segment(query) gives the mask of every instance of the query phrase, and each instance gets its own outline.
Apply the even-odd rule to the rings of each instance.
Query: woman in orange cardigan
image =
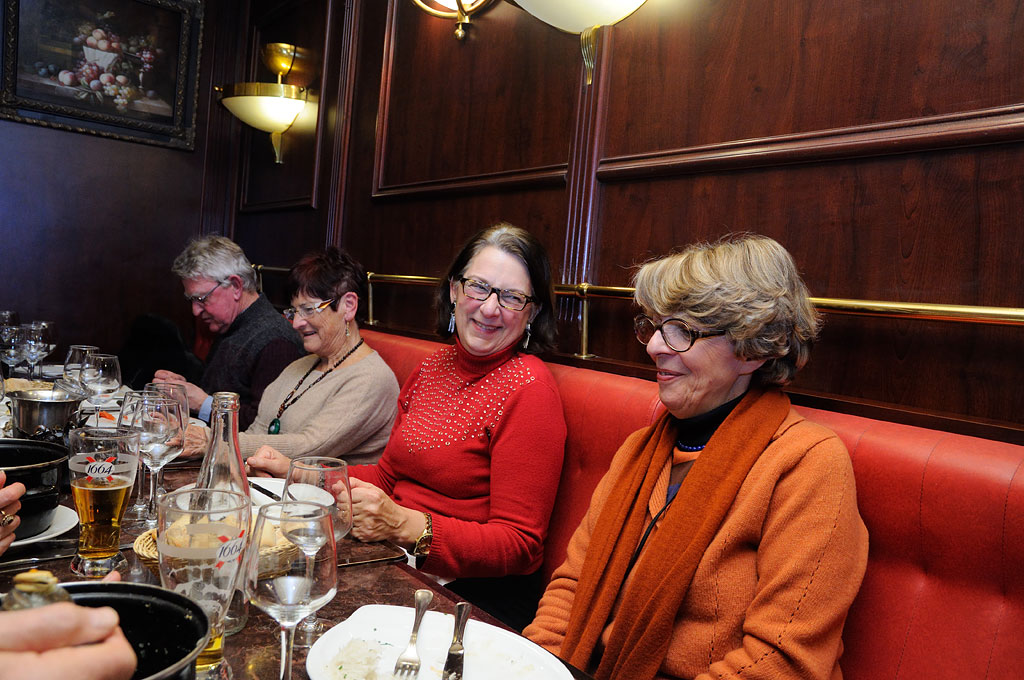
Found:
[[[652,678],[839,680],[842,627],[866,568],[868,537],[857,508],[852,466],[846,449],[835,434],[798,416],[780,390],[806,362],[819,322],[789,252],[771,238],[745,235],[694,247],[643,266],[636,275],[636,300],[645,312],[634,320],[636,335],[656,364],[660,398],[668,412],[654,425],[634,433],[619,450],[570,543],[566,561],[555,572],[532,623],[523,634],[600,680],[646,680]]]

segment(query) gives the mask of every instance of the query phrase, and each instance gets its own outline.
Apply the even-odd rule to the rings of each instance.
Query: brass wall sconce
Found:
[[[261,51],[262,62],[277,76],[277,83],[257,82],[244,82],[225,86],[221,101],[232,114],[251,127],[270,133],[277,164],[283,163],[281,152],[281,135],[289,129],[306,106],[308,92],[306,88],[316,70],[310,51],[285,43],[269,43]],[[285,76],[303,83],[301,85],[283,83]]]
[[[514,0],[514,4],[536,18],[564,32],[580,34],[587,85],[592,83],[596,45],[596,32],[602,26],[611,26],[635,12],[647,0],[543,0]]]
[[[458,40],[463,40],[466,35],[466,29],[470,24],[470,17],[491,4],[495,0],[412,0],[416,5],[424,11],[431,15],[439,18],[456,20],[456,28],[454,34]]]

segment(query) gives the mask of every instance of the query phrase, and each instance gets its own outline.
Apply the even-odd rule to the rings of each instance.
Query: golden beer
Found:
[[[132,485],[131,481],[124,477],[114,476],[109,478],[79,478],[72,481],[72,495],[81,525],[78,552],[79,557],[89,560],[100,560],[112,557],[119,551],[121,520],[126,509]]]
[[[201,674],[219,665],[223,658],[223,640],[224,636],[222,630],[211,630],[211,638],[208,644],[200,653],[196,661],[196,669],[197,673]]]

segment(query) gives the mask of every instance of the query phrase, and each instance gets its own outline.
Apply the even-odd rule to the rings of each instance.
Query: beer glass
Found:
[[[192,488],[168,493],[159,500],[157,538],[160,578],[163,587],[177,592],[197,602],[204,610],[210,620],[210,641],[196,661],[196,677],[207,680],[231,676],[229,669],[223,658],[224,617],[235,589],[241,562],[246,547],[250,523],[250,502],[244,495],[231,491]]]
[[[93,428],[79,428],[71,431],[69,437],[69,465],[72,495],[80,523],[80,533],[77,553],[71,564],[73,573],[88,578],[99,578],[125,564],[126,560],[119,550],[120,544],[121,523],[138,468],[139,433],[130,431]]]

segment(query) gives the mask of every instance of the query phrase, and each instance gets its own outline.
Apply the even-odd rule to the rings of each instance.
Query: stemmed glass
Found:
[[[97,346],[76,344],[70,346],[65,359],[62,375],[65,381],[76,387],[81,388],[81,382],[80,378],[81,366],[86,356],[92,352],[99,351]]]
[[[95,352],[91,352],[83,359],[80,370],[80,381],[88,394],[86,401],[93,405],[98,406],[115,395],[121,386],[121,372],[118,357],[114,355]]]
[[[352,517],[349,480],[346,461],[337,458],[314,456],[305,456],[294,459],[290,462],[282,494],[282,500],[308,501],[324,505],[330,511],[336,546],[352,529]],[[297,628],[294,644],[300,647],[309,647],[332,623],[310,614]]]
[[[295,626],[305,617],[314,613],[333,599],[337,586],[336,548],[333,525],[329,511],[325,506],[315,503],[292,501],[284,501],[260,506],[253,536],[262,536],[266,525],[277,526],[284,537],[299,548],[295,556],[269,570],[260,570],[259,540],[251,541],[246,560],[245,591],[251,602],[277,621],[281,629],[281,649],[280,680],[290,680]]]
[[[33,321],[30,325],[32,329],[37,329],[40,346],[40,352],[42,352],[36,367],[38,377],[42,377],[42,371],[41,362],[55,350],[57,346],[57,332],[55,323],[51,321]]]
[[[9,367],[8,375],[13,378],[15,367],[21,362],[24,357],[24,350],[25,334],[21,326],[17,325],[5,325],[0,327],[0,360]]]
[[[139,463],[140,467],[132,493],[133,503],[126,511],[124,517],[125,523],[131,523],[137,525],[143,525],[146,519],[149,502],[145,492],[146,469],[140,458]],[[118,416],[117,429],[132,429],[131,424],[135,416],[138,402],[148,393],[142,391],[130,391],[125,393]],[[154,392],[151,396],[158,396]]]
[[[175,399],[180,405],[182,418],[183,428],[187,429],[189,422],[189,407],[186,389],[184,385],[179,383],[147,383],[144,388],[145,391],[160,394],[166,397]],[[162,483],[163,467],[158,471],[156,483],[158,493],[161,494],[165,493]]]
[[[251,508],[249,500],[242,494],[230,491],[207,489],[190,489],[171,492],[160,499],[157,539],[161,585],[182,594],[197,602],[204,610],[210,620],[210,640],[196,661],[196,677],[202,680],[228,678],[231,670],[223,660],[224,617],[234,592],[247,542]]]
[[[49,343],[46,328],[34,324],[22,325],[24,342],[23,347],[23,352],[25,360],[28,365],[28,375],[27,377],[31,379],[35,377],[36,367],[41,360],[52,351]]]
[[[132,412],[127,414],[122,421],[123,425],[139,432],[139,455],[150,473],[149,499],[145,516],[142,523],[149,528],[157,526],[157,479],[163,467],[182,452],[184,440],[184,427],[179,403],[175,399],[144,393],[142,397],[133,401]]]

